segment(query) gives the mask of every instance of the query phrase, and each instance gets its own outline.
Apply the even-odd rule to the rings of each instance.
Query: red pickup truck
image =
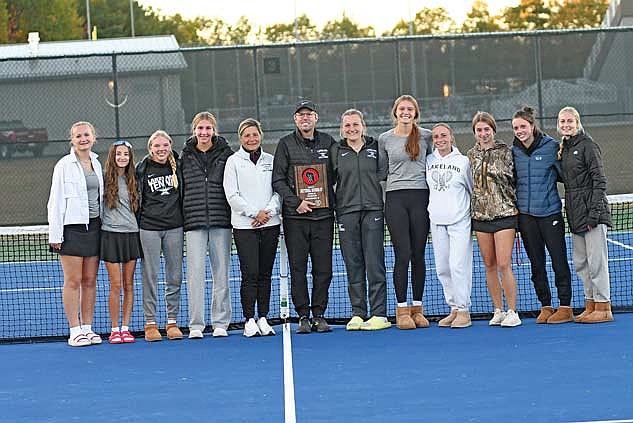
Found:
[[[29,129],[19,120],[13,120],[11,121],[0,121],[0,159],[9,158],[16,152],[20,152],[27,151],[32,153],[36,157],[40,157],[48,140],[47,130],[44,128]]]

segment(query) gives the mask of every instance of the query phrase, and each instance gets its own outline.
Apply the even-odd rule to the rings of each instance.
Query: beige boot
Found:
[[[410,314],[410,307],[396,307],[396,324],[399,329],[407,330],[410,329],[415,329],[416,327],[415,323]]]
[[[585,303],[585,309],[580,315],[576,316],[575,321],[577,323],[584,323],[585,318],[594,311],[595,307],[595,304],[593,300],[586,300]]]
[[[543,308],[542,306],[540,313],[536,319],[536,323],[539,324],[543,324],[548,323],[548,320],[550,316],[551,316],[556,313],[555,312],[554,308],[550,306],[544,306]]]
[[[447,316],[439,321],[438,324],[439,327],[451,327],[451,325],[457,316],[457,310],[451,310],[451,313]]]
[[[176,323],[166,324],[166,333],[169,340],[179,340],[183,338],[183,335],[178,326]]]
[[[427,319],[425,318],[423,314],[423,310],[422,306],[411,306],[410,309],[411,313],[411,317],[415,323],[416,328],[427,328],[429,327],[429,323]]]
[[[583,321],[583,323],[600,323],[609,322],[614,320],[611,309],[610,302],[594,302],[595,308],[593,312],[586,317]]]
[[[471,326],[472,322],[470,316],[469,311],[458,311],[457,316],[451,325],[451,328],[465,328]]]
[[[144,337],[146,341],[151,342],[160,341],[162,340],[162,336],[160,333],[156,324],[147,324],[144,328]]]
[[[548,324],[558,324],[570,322],[574,321],[573,311],[572,311],[571,307],[567,306],[560,306],[558,310],[546,320]]]

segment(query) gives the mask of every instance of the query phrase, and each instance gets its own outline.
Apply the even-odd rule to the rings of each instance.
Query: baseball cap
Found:
[[[315,112],[317,112],[317,109],[315,103],[310,100],[306,99],[303,99],[297,103],[296,108],[294,113],[296,114],[298,111],[305,108]]]

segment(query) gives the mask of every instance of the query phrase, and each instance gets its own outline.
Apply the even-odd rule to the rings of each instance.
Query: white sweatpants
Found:
[[[446,301],[451,310],[468,311],[471,303],[473,246],[470,215],[458,222],[450,225],[437,225],[431,222],[432,242],[438,278],[442,284]]]

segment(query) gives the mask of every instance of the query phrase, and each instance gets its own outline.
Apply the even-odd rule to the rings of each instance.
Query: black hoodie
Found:
[[[214,227],[231,228],[230,218],[231,214],[230,207],[226,199],[223,184],[223,178],[226,161],[233,152],[224,138],[216,135],[212,137],[212,146],[206,153],[196,149],[197,139],[194,135],[186,141],[180,157],[179,165],[182,176],[182,189],[184,224],[184,230],[208,229]]]

